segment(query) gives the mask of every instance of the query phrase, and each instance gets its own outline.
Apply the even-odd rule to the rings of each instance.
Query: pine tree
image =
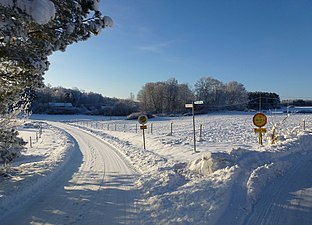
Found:
[[[23,9],[23,7],[27,8],[26,2],[35,3],[39,1],[8,0],[0,3],[0,85],[1,89],[0,96],[0,102],[18,93],[26,87],[40,86],[43,80],[43,76],[49,65],[48,58],[53,52],[58,50],[65,51],[66,47],[71,44],[83,40],[87,40],[92,34],[97,35],[101,29],[112,25],[112,20],[106,16],[102,16],[97,7],[99,1],[95,0],[66,1],[60,0],[42,0],[41,4],[31,5],[33,7],[32,11]],[[50,20],[46,20],[47,15],[38,16],[35,10],[45,10],[40,14],[51,14]]]
[[[86,40],[93,35],[97,35],[103,28],[112,26],[112,20],[107,16],[102,16],[101,12],[98,10],[99,0],[27,0],[6,0],[0,2],[0,116],[0,128],[2,133],[6,135],[0,135],[0,143],[1,145],[8,140],[3,138],[7,136],[6,132],[13,134],[11,127],[5,127],[5,120],[12,117],[5,114],[18,115],[20,111],[26,107],[28,103],[25,102],[21,103],[21,95],[30,94],[32,91],[27,91],[43,85],[43,76],[49,65],[48,56],[57,51],[65,51],[67,46],[76,42]],[[31,96],[26,97],[29,100]]]

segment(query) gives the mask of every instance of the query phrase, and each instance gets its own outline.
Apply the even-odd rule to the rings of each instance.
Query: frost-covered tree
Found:
[[[180,109],[185,108],[185,103],[190,103],[195,100],[195,97],[193,92],[188,84],[179,84],[178,95],[178,105],[182,108]]]
[[[236,81],[229,81],[225,86],[226,96],[226,100],[225,105],[226,103],[226,108],[232,110],[243,110],[246,108],[248,101],[248,94],[243,84],[239,83]]]
[[[156,113],[174,113],[183,112],[185,109],[185,103],[189,102],[193,100],[193,94],[188,85],[186,84],[179,84],[176,79],[173,78],[163,82],[150,83],[146,83],[138,93],[137,98],[140,102],[141,108],[142,111]]]
[[[141,110],[143,111],[157,113],[162,113],[164,109],[165,89],[165,84],[164,82],[160,82],[152,83],[154,82],[150,82],[145,84],[139,92],[137,97],[138,99],[141,103]]]
[[[43,76],[49,65],[48,58],[53,52],[58,50],[65,51],[66,47],[75,42],[88,39],[92,34],[97,35],[104,28],[112,25],[112,20],[106,16],[102,16],[98,8],[99,1],[95,0],[70,0],[66,1],[60,0],[5,0],[0,2],[0,84],[1,88],[0,101],[17,94],[26,87],[32,87],[42,84]]]
[[[136,103],[133,101],[129,99],[125,99],[127,100],[118,100],[114,105],[111,110],[112,114],[118,116],[127,116],[133,113],[138,111],[138,107]]]
[[[243,84],[239,83],[236,81],[231,81],[225,84],[218,80],[211,77],[203,77],[198,80],[195,84],[195,90],[196,98],[204,101],[206,106],[208,110],[245,110],[248,100],[248,94]]]
[[[92,35],[97,35],[104,28],[112,25],[112,21],[108,16],[103,16],[99,10],[99,0],[69,0],[65,1],[61,0],[1,0],[0,3],[0,113],[3,120],[12,116],[3,116],[12,111],[12,105],[20,101],[19,98],[25,89],[31,89],[42,85],[44,72],[47,70],[49,65],[48,58],[53,52],[58,50],[65,51],[66,47],[75,42],[86,40]],[[0,124],[2,130],[6,131],[9,127],[4,127]],[[1,143],[5,139],[0,139]],[[21,106],[18,110],[23,109]]]
[[[214,109],[223,106],[225,101],[225,85],[220,81],[211,77],[201,77],[195,84],[195,94],[197,99],[199,100],[203,100],[209,109]]]
[[[176,100],[178,100],[178,96],[179,92],[178,93],[179,87],[178,82],[175,78],[171,78],[165,82],[165,108],[168,110],[165,110],[169,112],[173,112],[177,109],[177,105],[180,103]]]

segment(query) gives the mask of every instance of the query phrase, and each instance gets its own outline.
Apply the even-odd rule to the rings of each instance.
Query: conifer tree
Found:
[[[25,92],[25,90],[29,90],[43,85],[43,76],[49,65],[48,56],[57,51],[65,51],[67,46],[73,43],[86,40],[93,35],[97,35],[103,28],[112,26],[112,20],[107,16],[103,16],[99,10],[99,0],[1,0],[0,3],[0,116],[0,143],[4,141],[2,138],[4,133],[13,127],[3,127],[3,120],[12,116],[4,116],[9,113],[12,113],[13,105],[18,106],[14,108],[19,110],[24,109],[28,103],[21,104],[21,95],[27,93],[31,93],[31,91]]]

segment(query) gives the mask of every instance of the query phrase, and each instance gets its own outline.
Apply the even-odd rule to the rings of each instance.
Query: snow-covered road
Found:
[[[108,224],[112,225],[117,224],[135,224],[135,200],[139,193],[134,186],[133,182],[137,175],[133,169],[107,144],[99,139],[85,132],[73,127],[59,123],[52,124],[68,132],[76,141],[77,146],[72,156],[71,161],[49,187],[45,188],[37,195],[19,210],[17,209],[1,221],[1,225],[10,224],[76,224]]]

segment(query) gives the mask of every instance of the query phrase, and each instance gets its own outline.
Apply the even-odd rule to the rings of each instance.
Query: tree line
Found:
[[[209,76],[200,78],[195,84],[193,89],[187,84],[179,84],[175,78],[172,78],[166,81],[146,83],[139,92],[137,98],[140,103],[140,107],[141,111],[149,112],[159,114],[172,114],[183,113],[188,112],[184,105],[197,100],[205,102],[202,106],[197,105],[197,110],[203,112],[225,110],[237,110],[241,111],[246,110],[273,109],[280,108],[280,99],[278,94],[266,92],[249,92],[245,89],[244,85],[236,81],[231,81],[227,83],[224,83],[216,79]]]
[[[55,87],[47,86],[38,89],[34,92],[36,96],[32,104],[32,113],[49,114],[78,114],[99,115],[112,116],[110,115],[119,116],[123,116],[128,115],[139,110],[138,103],[130,99],[121,99],[105,97],[100,94],[92,92],[86,92],[82,91],[77,88],[69,89],[61,87]],[[60,105],[61,102],[64,105]]]
[[[205,104],[196,106],[196,111],[204,113],[209,111],[232,110],[244,111],[245,110],[256,110],[275,109],[280,107],[280,99],[277,93],[261,92],[249,92],[245,89],[244,85],[236,81],[232,81],[225,83],[211,77],[201,77],[195,84],[193,88],[186,84],[180,84],[174,77],[165,81],[153,82],[145,83],[137,95],[137,100],[136,102],[132,93],[130,99],[121,99],[105,97],[98,93],[81,91],[78,88],[68,89],[61,87],[56,87],[46,86],[36,90],[36,97],[32,103],[32,113],[61,114],[81,114],[113,116],[126,116],[135,112],[142,112],[155,114],[174,115],[180,115],[189,111],[184,105],[200,99]],[[71,103],[69,104],[60,106],[52,103]]]
[[[304,107],[308,106],[312,106],[312,100],[296,99],[292,99],[290,100],[283,100],[281,101],[281,105],[284,107],[295,106]]]

